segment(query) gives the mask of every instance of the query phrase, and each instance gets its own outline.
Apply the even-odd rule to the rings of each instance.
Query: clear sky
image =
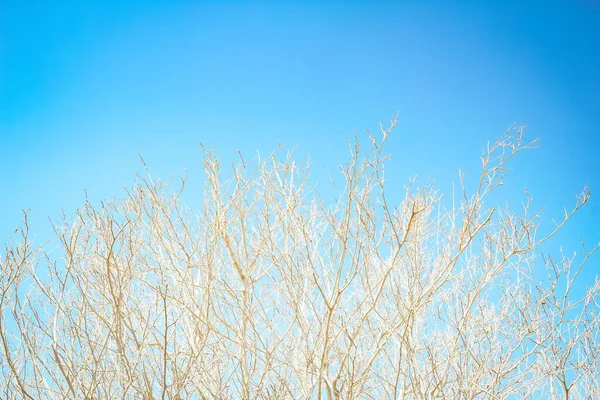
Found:
[[[239,148],[246,155],[273,150],[280,144],[296,149],[299,159],[310,155],[314,163],[315,179],[333,173],[346,156],[346,137],[376,128],[400,110],[400,122],[387,150],[393,157],[386,171],[395,186],[404,184],[409,176],[432,177],[444,188],[460,166],[475,175],[481,146],[499,136],[512,122],[527,124],[529,138],[540,137],[540,149],[524,154],[514,163],[503,196],[519,198],[525,185],[531,190],[535,207],[548,207],[546,217],[560,217],[561,207],[574,201],[573,195],[589,184],[593,199],[563,237],[573,251],[580,236],[591,242],[600,240],[600,17],[600,2],[589,0],[526,2],[288,2],[112,1],[74,1],[0,0],[0,239],[5,243],[19,222],[22,208],[31,208],[33,227],[40,242],[50,237],[48,217],[56,218],[63,207],[68,214],[83,203],[85,189],[93,201],[121,196],[142,169],[137,155],[142,154],[155,176],[180,176],[187,166],[191,187],[201,178],[199,140],[229,161]],[[599,270],[597,256],[592,269]]]

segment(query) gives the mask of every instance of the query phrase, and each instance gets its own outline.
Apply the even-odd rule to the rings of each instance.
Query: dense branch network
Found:
[[[348,163],[341,167],[345,185],[336,202],[328,205],[309,183],[308,164],[300,165],[289,155],[281,159],[276,153],[247,163],[240,157],[230,179],[223,180],[218,158],[205,150],[206,183],[203,206],[195,211],[180,202],[181,191],[147,175],[128,191],[125,199],[95,207],[87,201],[72,221],[66,219],[55,227],[62,254],[58,260],[32,245],[26,214],[19,239],[8,244],[0,265],[0,398],[96,399],[101,398],[152,399],[307,399],[401,398],[422,399],[600,398],[598,280],[579,298],[572,291],[578,274],[597,246],[578,257],[541,258],[535,250],[589,200],[587,189],[547,237],[536,236],[540,214],[531,211],[528,197],[521,211],[485,206],[488,195],[503,183],[507,164],[519,151],[536,145],[523,140],[523,129],[513,127],[483,152],[480,180],[471,193],[462,185],[461,194],[449,205],[433,187],[409,185],[401,202],[392,205],[385,192],[383,147],[397,121],[362,148],[355,140]]]

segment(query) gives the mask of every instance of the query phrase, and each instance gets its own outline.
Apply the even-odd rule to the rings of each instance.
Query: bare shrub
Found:
[[[0,397],[8,399],[173,399],[404,398],[421,399],[600,398],[598,279],[579,298],[571,292],[579,272],[597,246],[578,257],[541,257],[536,249],[589,200],[585,189],[547,237],[536,236],[541,214],[530,210],[530,198],[525,198],[522,211],[486,206],[485,200],[503,181],[507,164],[516,154],[536,143],[524,141],[522,128],[511,128],[483,153],[480,180],[474,191],[463,190],[450,202],[431,186],[408,185],[400,204],[389,204],[385,192],[382,149],[396,120],[364,149],[355,140],[348,163],[341,168],[346,186],[335,203],[328,205],[308,182],[308,164],[301,166],[290,156],[278,159],[277,153],[247,163],[240,157],[230,180],[223,181],[218,158],[205,150],[206,183],[203,206],[195,211],[180,202],[181,191],[148,176],[128,191],[125,199],[94,207],[87,201],[72,221],[65,219],[54,228],[61,245],[59,260],[31,244],[27,214],[19,231],[21,237],[7,245],[1,260],[0,303]]]

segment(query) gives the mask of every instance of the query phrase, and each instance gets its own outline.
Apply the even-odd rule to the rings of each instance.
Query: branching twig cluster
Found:
[[[472,193],[463,186],[461,195],[451,207],[434,188],[409,185],[400,204],[389,204],[385,191],[383,147],[397,120],[377,138],[371,136],[368,148],[352,142],[350,160],[341,168],[346,185],[335,204],[327,204],[309,184],[308,165],[298,165],[291,156],[281,159],[275,154],[234,165],[232,178],[223,181],[218,158],[205,150],[206,187],[203,206],[195,211],[180,203],[181,191],[149,176],[134,186],[123,200],[95,207],[87,201],[73,220],[55,225],[63,257],[58,261],[32,245],[26,214],[19,240],[8,244],[0,265],[0,397],[8,399],[191,399],[303,399],[404,398],[421,399],[600,398],[598,280],[589,286],[584,296],[575,297],[572,286],[586,261],[597,248],[584,250],[583,257],[539,257],[535,248],[557,232],[590,197],[585,190],[549,236],[536,236],[540,214],[531,211],[528,197],[520,212],[486,206],[486,197],[503,183],[508,161],[522,150],[535,145],[524,141],[522,128],[511,128],[483,153],[480,180]],[[547,273],[543,284],[539,283],[540,270]]]

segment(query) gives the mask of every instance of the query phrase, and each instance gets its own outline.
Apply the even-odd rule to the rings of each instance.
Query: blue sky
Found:
[[[270,151],[280,144],[296,149],[298,158],[312,157],[316,181],[335,173],[347,155],[346,138],[376,128],[400,110],[400,122],[387,150],[393,156],[385,172],[394,188],[405,184],[409,176],[432,177],[445,189],[460,165],[474,176],[477,171],[481,146],[499,136],[512,122],[527,124],[529,138],[540,137],[540,149],[523,154],[516,162],[501,196],[519,199],[525,185],[533,195],[535,207],[546,207],[550,216],[560,217],[562,205],[574,203],[574,194],[589,184],[593,199],[561,238],[569,250],[576,250],[579,236],[591,243],[600,240],[600,167],[598,160],[600,113],[600,3],[589,0],[554,2],[289,2],[111,1],[0,1],[0,239],[5,243],[21,220],[21,210],[28,207],[39,243],[50,238],[49,217],[57,218],[63,208],[69,214],[84,202],[84,188],[93,201],[121,196],[142,169],[137,155],[142,154],[154,176],[180,176],[186,166],[192,188],[201,178],[200,140],[226,160],[233,160],[238,149],[246,155]],[[600,264],[596,257],[592,271]]]

